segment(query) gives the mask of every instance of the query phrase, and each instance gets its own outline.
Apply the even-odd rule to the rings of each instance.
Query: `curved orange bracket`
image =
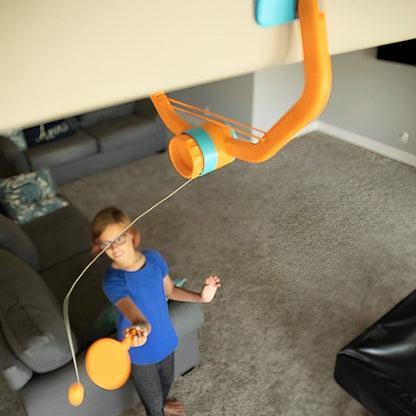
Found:
[[[179,116],[172,106],[169,98],[162,92],[153,94],[151,98],[162,120],[171,131],[177,135],[172,139],[169,149],[171,159],[175,167],[182,176],[189,178],[205,173],[203,163],[215,166],[215,155],[206,155],[204,148],[206,144],[204,134],[200,135],[200,128],[206,131],[215,130],[215,134],[210,134],[210,139],[215,146],[217,154],[228,155],[228,161],[216,164],[215,169],[220,167],[236,158],[249,162],[258,163],[268,160],[284,147],[295,135],[318,116],[324,109],[329,99],[332,82],[331,62],[328,47],[326,28],[325,14],[319,10],[318,0],[298,0],[298,10],[302,39],[304,59],[304,74],[305,80],[303,93],[300,98],[278,122],[255,143],[251,141],[236,139],[236,135],[234,130],[239,131],[237,127],[230,127],[228,122],[210,121],[205,117],[200,117],[208,121],[200,125],[197,134],[202,137],[197,138],[192,136],[194,126]],[[217,125],[216,129],[211,128],[213,123]],[[222,120],[226,119],[220,116]]]
[[[327,103],[331,92],[332,78],[331,64],[327,39],[325,15],[319,9],[317,0],[298,0],[298,13],[301,29],[304,59],[304,74],[305,80],[303,93],[297,102],[262,138],[258,143],[254,144],[247,142],[226,141],[226,150],[237,158],[251,162],[262,162],[269,159],[279,151],[301,130],[321,114]]]

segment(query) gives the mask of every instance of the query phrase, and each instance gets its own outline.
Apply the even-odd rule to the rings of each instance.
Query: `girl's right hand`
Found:
[[[150,324],[146,322],[147,323],[141,323],[133,325],[129,327],[124,330],[124,336],[125,338],[129,337],[131,340],[131,347],[139,347],[145,344],[147,340],[147,336],[149,335],[151,329]]]

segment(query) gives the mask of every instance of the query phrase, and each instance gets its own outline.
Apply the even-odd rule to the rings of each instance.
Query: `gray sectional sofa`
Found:
[[[78,407],[72,407],[67,401],[67,389],[76,380],[62,317],[62,302],[68,290],[81,271],[91,260],[88,221],[72,204],[22,225],[18,225],[8,217],[0,214],[0,363],[2,371],[10,389],[17,392],[16,400],[21,400],[28,416],[67,415],[95,415],[99,414],[116,415],[139,400],[130,383],[115,391],[106,391],[94,385],[85,374],[84,355],[89,344],[98,338],[113,335],[115,327],[114,312],[101,291],[101,278],[108,265],[106,256],[102,256],[87,272],[76,287],[71,296],[69,306],[69,314],[77,350],[77,359],[80,369],[80,378],[86,389],[84,403]],[[175,378],[199,364],[199,349],[197,331],[203,321],[203,314],[200,305],[170,301],[169,310],[180,341],[175,354]],[[0,383],[0,399],[8,394]]]
[[[114,107],[111,116],[100,113],[79,117],[78,122],[84,125],[74,135],[22,151],[8,139],[2,137],[0,151],[0,366],[0,414],[37,416],[116,415],[138,402],[138,397],[130,383],[115,391],[106,391],[94,385],[85,373],[84,356],[87,348],[95,339],[113,335],[115,330],[114,309],[107,301],[101,289],[101,280],[108,265],[107,257],[102,255],[80,280],[71,295],[69,306],[69,315],[76,348],[81,381],[85,388],[85,399],[80,407],[72,407],[67,400],[68,387],[76,380],[62,315],[63,300],[76,278],[91,260],[90,225],[86,218],[59,190],[48,173],[37,169],[47,167],[58,181],[62,182],[133,157],[137,157],[165,148],[163,129],[159,130],[157,118],[138,119],[143,130],[142,140],[137,134],[138,125],[134,115],[119,115],[114,118]],[[169,301],[169,311],[179,338],[179,345],[175,353],[175,378],[191,369],[199,363],[198,329],[204,320],[200,304],[182,303]],[[15,215],[17,210],[29,203],[30,207],[40,211],[40,215]],[[82,155],[79,149],[93,140],[97,154]],[[56,204],[58,198],[65,203]],[[135,111],[141,106],[135,103]]]
[[[150,99],[144,99],[90,112],[56,122],[30,128],[22,130],[28,142],[27,148],[19,147],[7,137],[0,135],[0,177],[10,176],[25,172],[48,168],[57,183],[61,183],[78,178],[105,168],[113,166],[145,156],[166,149],[167,143],[166,129],[155,111]]]

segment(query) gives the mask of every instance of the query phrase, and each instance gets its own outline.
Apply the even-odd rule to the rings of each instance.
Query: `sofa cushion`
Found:
[[[25,224],[21,225],[22,229],[32,242],[36,248],[39,258],[39,270],[43,271],[61,263],[65,260],[73,257],[82,252],[91,250],[91,241],[89,232],[90,228],[90,223],[73,204],[68,206]]]
[[[87,129],[88,133],[97,139],[99,150],[101,152],[106,152],[123,147],[127,147],[144,138],[154,137],[156,134],[156,127],[155,120],[145,118],[133,115],[129,115],[112,120],[108,120]]]
[[[135,114],[136,114],[143,117],[150,118],[154,119],[157,115],[157,112],[150,98],[145,98],[147,99],[142,99],[135,102]]]
[[[30,168],[27,160],[23,152],[18,149],[17,145],[10,140],[4,136],[0,136],[0,177],[7,177],[30,171]]]
[[[99,258],[87,271],[77,283],[69,299],[69,316],[71,323],[71,327],[77,338],[79,348],[83,349],[90,343],[101,337],[105,336],[115,329],[104,326],[97,327],[97,322],[108,304],[108,301],[101,288],[103,278],[110,264],[109,258],[104,255]],[[62,261],[51,268],[42,272],[42,278],[60,304],[62,304],[65,297],[74,282],[83,270],[92,260],[92,255],[87,251]]]
[[[40,171],[25,173],[4,179],[0,181],[0,203],[8,216],[20,224],[25,223],[68,205],[68,202],[62,198],[56,196],[53,181],[49,171],[45,168]]]
[[[6,340],[15,356],[35,372],[43,373],[57,369],[71,360],[71,356],[60,308],[56,300],[40,276],[28,265],[12,254],[4,250],[0,249],[0,293],[0,324]]]
[[[0,333],[0,369],[3,373],[8,383],[11,388],[16,391],[22,388],[31,378],[33,374],[32,370],[16,358],[7,343],[1,330]]]
[[[66,163],[95,154],[97,151],[97,146],[94,139],[81,130],[78,130],[76,133],[62,140],[51,142],[41,146],[32,147],[26,152],[26,156],[33,170],[37,170],[45,167],[54,166]]]
[[[28,237],[19,226],[12,220],[0,214],[0,247],[12,253],[26,262],[37,271],[39,267],[39,260],[36,248]]]
[[[28,147],[31,147],[40,145],[64,138],[75,133],[78,128],[78,122],[76,118],[72,117],[73,118],[64,119],[55,121],[41,125],[28,128],[23,130],[24,136]]]
[[[118,105],[87,113],[78,116],[79,123],[82,128],[86,128],[102,122],[106,120],[109,120],[128,115],[133,113],[135,108],[135,102],[130,102]]]

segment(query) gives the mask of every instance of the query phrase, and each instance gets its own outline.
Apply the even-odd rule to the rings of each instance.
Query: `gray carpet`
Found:
[[[198,367],[175,382],[171,394],[184,401],[188,415],[234,415],[335,416],[368,415],[367,411],[337,385],[332,378],[337,351],[390,309],[416,287],[416,170],[412,168],[319,133],[313,133],[293,141],[270,161],[257,165],[239,161],[194,181],[140,222],[144,248],[157,248],[170,264],[172,278],[187,277],[187,288],[199,290],[204,278],[210,274],[218,274],[224,284],[212,304],[204,305],[205,322],[200,331],[201,362]],[[171,165],[166,154],[158,154],[139,161],[98,173],[62,186],[62,191],[91,218],[100,209],[112,203],[119,206],[135,217],[184,182]],[[140,408],[125,414],[142,414]]]
[[[27,416],[27,413],[21,400],[15,391],[11,389],[1,370],[0,373],[0,415],[5,416]]]

